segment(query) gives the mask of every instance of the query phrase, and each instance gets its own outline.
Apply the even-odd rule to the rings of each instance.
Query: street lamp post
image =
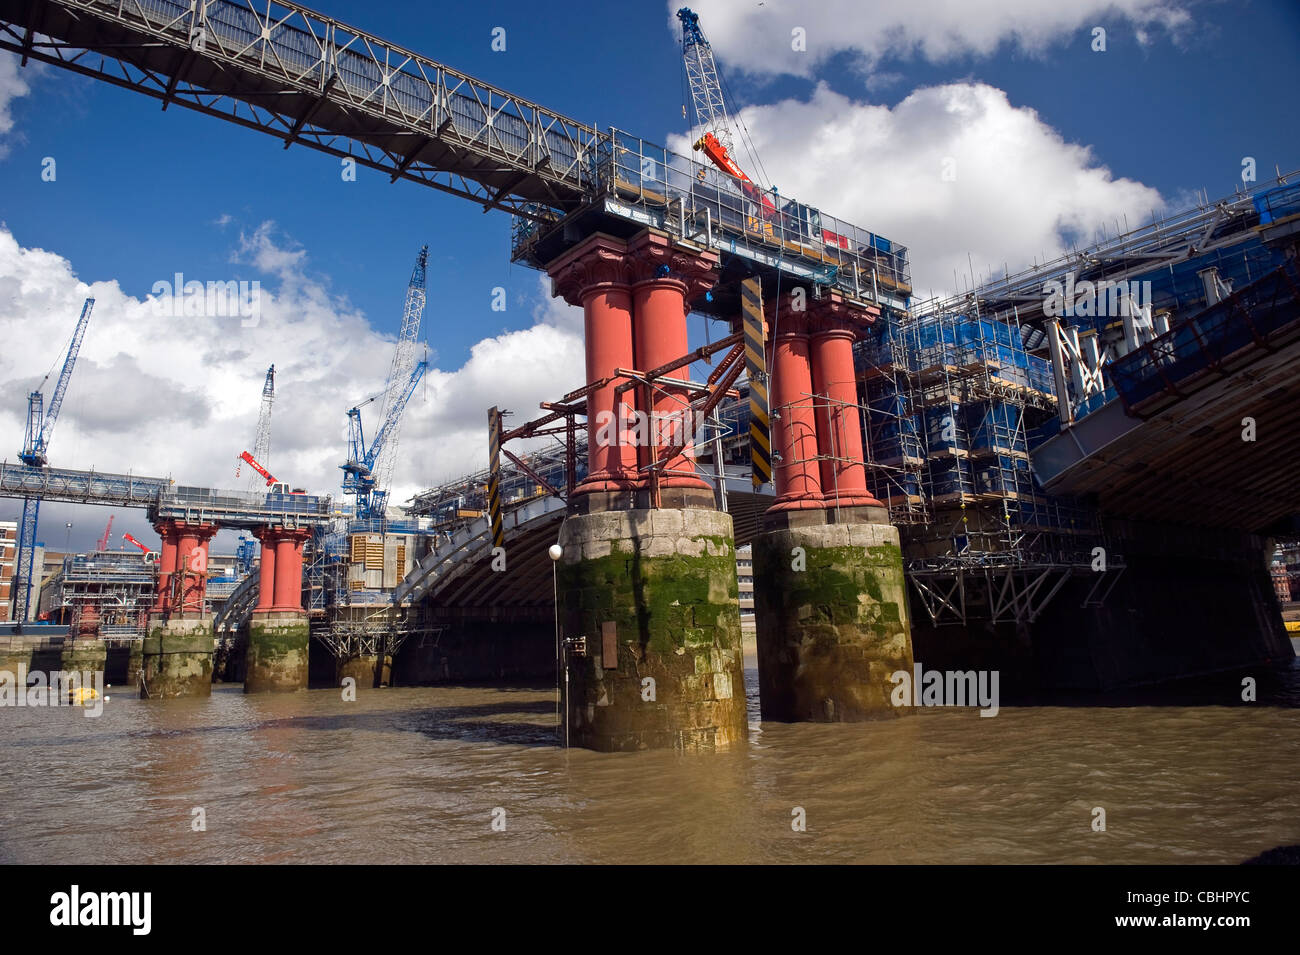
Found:
[[[568,679],[567,667],[564,667],[564,677],[565,689],[561,691],[560,670],[562,666],[560,628],[559,623],[558,602],[557,565],[563,554],[563,548],[557,543],[550,546],[548,553],[552,561],[553,579],[553,598],[555,610],[555,621],[554,625],[555,645],[557,706],[556,719],[557,730],[560,724],[560,715],[559,710],[562,704],[565,708],[564,723],[565,748],[568,747],[567,683]]]

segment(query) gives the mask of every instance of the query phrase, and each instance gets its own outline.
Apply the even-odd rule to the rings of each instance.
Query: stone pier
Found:
[[[689,751],[724,750],[745,739],[747,723],[733,529],[730,515],[713,510],[664,508],[599,512],[567,517],[558,540],[564,552],[557,569],[562,635],[586,637],[585,656],[567,655],[570,682],[567,710],[572,744],[602,751],[673,748]]]
[[[562,553],[557,567],[558,605],[569,684],[565,706],[570,744],[603,751],[669,748],[690,751],[726,750],[745,738],[747,730],[733,524],[729,515],[715,511],[712,490],[698,475],[682,423],[686,397],[679,382],[621,389],[622,368],[648,372],[681,358],[688,352],[687,305],[717,282],[718,254],[677,248],[669,235],[652,229],[627,239],[596,233],[548,264],[554,294],[583,309],[586,364],[589,474],[575,492],[559,536]],[[636,416],[653,420],[653,441],[627,423]]]
[[[307,688],[308,678],[309,627],[307,615],[301,611],[272,611],[254,612],[251,618],[244,689],[246,693],[269,691],[293,691]]]
[[[913,661],[899,533],[888,521],[887,509],[867,491],[863,440],[852,353],[856,329],[873,318],[870,312],[847,304],[833,291],[799,309],[788,295],[767,312],[779,316],[771,357],[775,502],[764,517],[764,532],[753,541],[756,633],[762,718],[780,721],[851,721],[903,715],[911,711],[892,706],[890,675],[899,670],[911,672]]]
[[[308,617],[302,606],[302,551],[310,531],[280,527],[269,527],[257,532],[261,545],[258,603],[250,618],[244,687],[245,693],[294,691],[307,688],[309,675],[308,660],[310,637]]]
[[[61,668],[66,671],[104,671],[107,659],[107,647],[102,639],[75,639],[64,643],[62,650]]]
[[[128,649],[126,674],[124,686],[128,688],[139,688],[140,678],[143,667],[143,639],[136,640],[132,639],[129,644]]]
[[[195,615],[165,619],[151,615],[146,638],[143,642],[140,676],[140,694],[142,699],[169,699],[187,697],[207,696],[211,694],[214,644],[213,635],[213,619],[211,615]]]
[[[341,685],[342,681],[347,678],[354,679],[358,688],[371,688],[391,686],[391,678],[393,658],[391,654],[384,654],[381,665],[380,657],[376,655],[357,654],[339,662],[337,682]]]
[[[161,541],[156,597],[140,652],[138,680],[141,699],[165,699],[211,695],[214,645],[212,615],[204,613],[209,543],[218,530],[215,524],[167,519],[154,524]]]
[[[760,708],[764,721],[849,721],[900,715],[909,711],[890,705],[891,674],[899,670],[911,673],[913,663],[902,560],[897,529],[886,523],[814,523],[771,530],[756,538],[753,546]]]

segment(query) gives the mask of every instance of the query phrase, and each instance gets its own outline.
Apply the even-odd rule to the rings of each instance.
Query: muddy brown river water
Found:
[[[1278,845],[1300,842],[1300,668],[1269,676],[1269,704],[1227,705],[1141,700],[1122,706],[1004,706],[994,719],[966,709],[928,709],[910,718],[865,724],[761,724],[758,719],[753,660],[749,660],[751,739],[737,752],[689,758],[666,752],[601,754],[558,747],[554,695],[548,688],[425,687],[362,691],[354,703],[333,689],[286,696],[245,696],[239,686],[218,686],[207,701],[142,702],[121,691],[95,720],[71,708],[0,710],[0,862],[45,863],[504,862],[1235,863]],[[1106,831],[1092,829],[1097,806],[1105,810]],[[807,831],[791,827],[801,808]],[[194,831],[199,808],[207,831]]]

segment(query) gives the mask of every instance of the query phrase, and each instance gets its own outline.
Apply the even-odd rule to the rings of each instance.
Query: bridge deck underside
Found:
[[[1214,381],[1132,428],[1118,401],[1093,414],[1114,416],[1118,437],[1098,448],[1085,447],[1083,459],[1047,484],[1051,493],[1095,494],[1103,510],[1119,516],[1262,531],[1300,511],[1300,375],[1300,341],[1295,341],[1225,378]],[[1244,417],[1254,419],[1254,441],[1244,440]],[[1107,421],[1099,416],[1092,429],[1100,435]],[[1082,442],[1089,442],[1088,430],[1079,427]],[[1053,440],[1070,440],[1069,434]],[[1079,423],[1087,425],[1092,414]]]
[[[455,570],[440,580],[430,592],[435,605],[462,609],[483,608],[492,610],[548,607],[553,604],[552,563],[547,549],[556,542],[563,512],[530,523],[506,539],[507,564],[504,571],[493,570],[490,548],[485,547]]]

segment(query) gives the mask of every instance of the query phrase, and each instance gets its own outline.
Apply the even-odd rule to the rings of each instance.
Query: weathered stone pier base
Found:
[[[210,614],[163,620],[158,617],[150,617],[148,632],[142,646],[140,693],[142,699],[165,699],[209,696],[211,692],[214,642],[213,637],[213,620]]]
[[[103,640],[95,639],[75,639],[64,643],[62,651],[61,668],[65,671],[104,671],[106,667],[107,647]]]
[[[244,689],[246,693],[263,692],[282,692],[306,689],[308,684],[309,625],[306,613],[300,610],[284,611],[254,611],[251,619],[248,643]]]
[[[123,685],[129,688],[137,688],[140,683],[140,678],[143,667],[143,655],[144,639],[130,641],[128,648],[126,676]]]
[[[338,684],[347,678],[355,679],[357,688],[368,688],[385,687],[391,685],[392,654],[385,654],[382,659],[382,667],[380,656],[372,654],[356,654],[338,663]]]
[[[913,662],[904,578],[898,530],[885,522],[825,523],[834,519],[834,511],[806,511],[756,538],[753,545],[755,609],[761,712],[763,720],[832,722],[904,715],[911,710],[891,705],[891,673],[901,670],[911,673]]]
[[[566,704],[571,745],[603,751],[673,748],[690,752],[726,750],[746,738],[747,725],[733,525],[729,514],[702,508],[622,509],[568,516],[558,536],[563,552],[557,570],[561,631],[564,638],[586,637],[586,655],[567,654],[569,688]]]

